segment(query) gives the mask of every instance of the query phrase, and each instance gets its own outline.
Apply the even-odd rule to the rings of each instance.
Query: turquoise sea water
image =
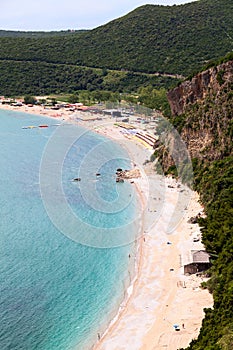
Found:
[[[125,151],[116,144],[80,128],[70,125],[54,126],[54,120],[13,112],[0,110],[0,237],[0,350],[22,349],[27,350],[48,350],[89,349],[97,340],[97,334],[102,333],[108,322],[116,313],[133,273],[135,244],[132,242],[137,233],[134,218],[136,211],[136,197],[129,183],[116,184],[114,174],[117,167],[129,167],[130,162]],[[36,125],[48,123],[50,128],[21,129],[26,125]],[[73,177],[81,177],[81,182],[72,182]],[[96,173],[102,173],[98,179]]]

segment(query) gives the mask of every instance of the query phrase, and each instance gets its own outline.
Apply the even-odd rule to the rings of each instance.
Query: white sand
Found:
[[[136,186],[141,193],[144,210],[144,233],[141,242],[141,253],[138,274],[130,299],[126,301],[118,318],[96,345],[95,350],[114,350],[165,349],[174,350],[183,347],[187,347],[191,340],[197,337],[199,332],[204,314],[203,307],[212,307],[213,303],[212,297],[207,290],[200,289],[201,277],[191,276],[184,276],[181,256],[189,249],[203,249],[201,242],[193,243],[192,238],[201,232],[198,225],[188,224],[188,219],[202,211],[202,207],[198,201],[198,194],[179,184],[175,180],[156,175],[150,166],[144,166],[145,172],[143,178],[134,180]],[[150,152],[142,146],[117,135],[118,130],[107,132],[107,126],[104,134],[113,136],[130,151],[133,160],[140,167],[146,159],[150,158]],[[180,324],[180,331],[175,331],[173,324]],[[172,244],[167,244],[168,240]]]
[[[98,126],[98,131],[116,140],[127,148],[133,160],[141,170],[143,174],[142,179],[136,179],[134,184],[139,192],[144,213],[144,231],[141,240],[138,272],[131,296],[127,301],[123,302],[119,316],[96,344],[95,350],[138,350],[167,349],[172,350],[188,346],[191,340],[197,337],[203,317],[203,307],[212,307],[213,303],[212,296],[207,291],[199,288],[202,278],[194,276],[184,276],[181,256],[188,248],[201,249],[202,245],[198,243],[192,243],[192,237],[200,231],[198,225],[187,224],[187,219],[203,210],[198,201],[198,195],[182,186],[178,189],[176,181],[156,175],[150,167],[142,167],[143,162],[150,157],[150,152],[143,146],[125,138],[113,124],[105,124],[104,120],[78,123],[94,130]],[[10,109],[48,116],[54,116],[60,120],[72,121],[72,112],[65,111],[61,112],[46,110],[36,106],[29,108],[24,106],[15,108],[0,104],[0,108]],[[175,331],[173,325],[180,324],[180,331]],[[175,188],[168,188],[170,184]],[[168,240],[172,244],[167,244]]]

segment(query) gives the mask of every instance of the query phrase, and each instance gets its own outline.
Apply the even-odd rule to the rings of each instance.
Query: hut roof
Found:
[[[192,249],[191,254],[192,252],[193,262],[198,263],[209,263],[209,257],[210,257],[208,253],[206,251],[202,250],[197,250],[199,251],[193,250]]]
[[[182,263],[183,265],[187,265],[195,263],[209,263],[209,254],[204,250],[203,249],[195,250],[190,249],[185,252],[182,257]]]

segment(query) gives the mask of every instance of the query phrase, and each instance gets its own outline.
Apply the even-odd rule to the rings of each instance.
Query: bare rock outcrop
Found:
[[[196,102],[200,102],[204,99],[210,94],[213,94],[219,91],[225,85],[233,82],[233,62],[232,60],[209,69],[196,75],[190,80],[188,80],[180,84],[179,86],[168,92],[167,96],[171,109],[173,115],[179,115],[185,112],[189,104],[193,104]]]
[[[199,73],[190,80],[185,81],[175,88],[168,92],[168,98],[172,112],[171,123],[175,125],[181,139],[184,143],[190,157],[195,162],[207,162],[221,159],[232,154],[232,134],[233,100],[233,59],[226,62]],[[162,170],[166,173],[175,167],[177,171],[177,164],[180,164],[181,169],[185,164],[183,155],[185,154],[176,142],[172,135],[168,132],[163,135],[164,140],[163,145],[157,144],[156,152],[156,156],[162,165]]]

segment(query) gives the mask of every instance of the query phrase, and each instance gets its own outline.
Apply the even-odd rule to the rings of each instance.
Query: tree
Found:
[[[35,97],[28,95],[24,97],[24,103],[26,104],[30,104],[34,105],[37,101]]]
[[[80,102],[79,101],[79,95],[76,93],[71,95],[70,96],[68,100],[68,102],[73,104],[74,103]]]

